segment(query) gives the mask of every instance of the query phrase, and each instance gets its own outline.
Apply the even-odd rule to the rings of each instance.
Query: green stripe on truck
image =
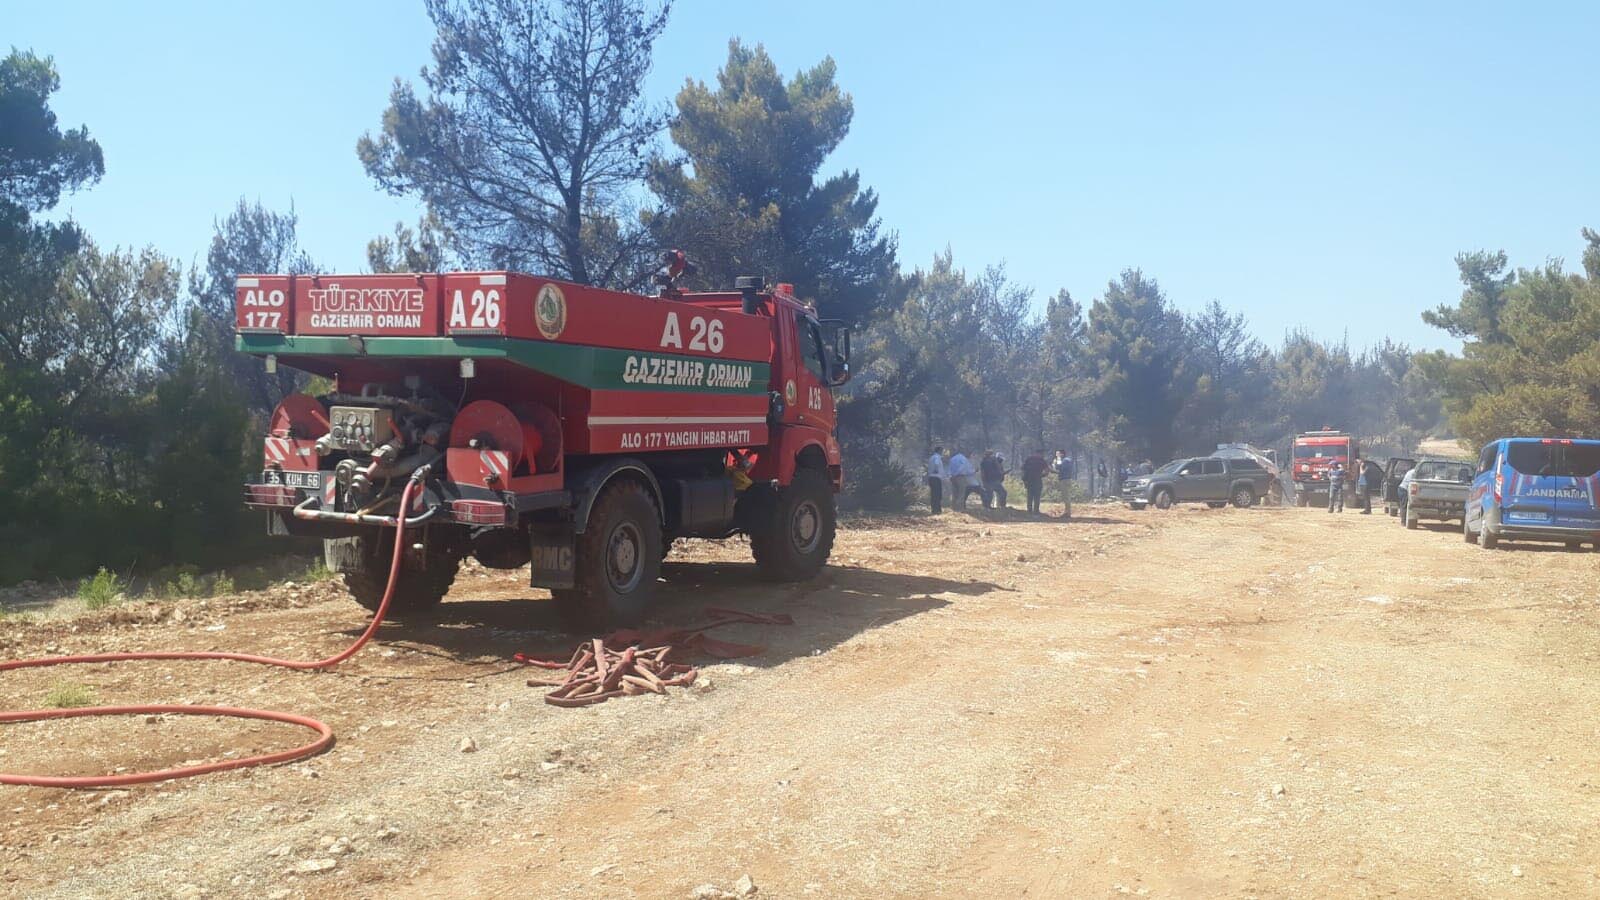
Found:
[[[363,353],[348,338],[333,336],[307,336],[247,333],[236,335],[236,350],[254,355],[303,356],[337,356],[383,358],[500,358],[589,389],[619,391],[708,392],[722,394],[763,394],[767,392],[771,369],[769,363],[721,359],[496,337],[362,337]]]

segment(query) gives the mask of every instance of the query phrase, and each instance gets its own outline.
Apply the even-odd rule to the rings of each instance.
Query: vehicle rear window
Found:
[[[1590,444],[1573,444],[1564,447],[1565,455],[1565,473],[1575,477],[1590,477],[1600,472],[1600,445]]]
[[[1524,475],[1570,477],[1588,477],[1600,472],[1600,444],[1577,444],[1513,442],[1508,445],[1506,459],[1515,471]]]
[[[1422,479],[1448,481],[1454,481],[1460,483],[1470,483],[1473,479],[1473,470],[1471,464],[1440,461],[1429,461],[1419,464],[1416,477]]]

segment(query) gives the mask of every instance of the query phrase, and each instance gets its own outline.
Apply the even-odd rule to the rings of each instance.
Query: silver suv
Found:
[[[1203,457],[1174,460],[1156,470],[1153,474],[1132,477],[1123,484],[1122,498],[1134,510],[1142,509],[1149,505],[1164,509],[1181,502],[1204,502],[1216,509],[1231,503],[1240,508],[1250,507],[1268,494],[1275,475],[1254,458]]]

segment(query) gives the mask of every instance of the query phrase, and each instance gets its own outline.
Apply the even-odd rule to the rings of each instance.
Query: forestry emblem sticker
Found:
[[[792,406],[797,400],[797,387],[795,381],[791,379],[786,382],[785,389],[785,399],[788,404]]]
[[[559,286],[547,283],[540,290],[536,298],[534,311],[536,325],[539,331],[546,339],[555,340],[561,335],[567,323],[567,309],[564,296]]]

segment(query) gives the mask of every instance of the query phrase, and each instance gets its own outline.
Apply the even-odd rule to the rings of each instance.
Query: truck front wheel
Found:
[[[564,618],[573,628],[598,629],[639,624],[655,594],[663,553],[663,537],[657,507],[648,490],[636,480],[618,480],[607,485],[595,501],[585,531],[576,539],[576,588],[552,592]]]
[[[832,488],[825,474],[814,469],[799,469],[787,488],[764,495],[751,521],[750,538],[755,562],[763,577],[775,581],[797,581],[812,578],[822,569],[831,553],[836,531],[836,510]]]
[[[394,544],[394,532],[386,531],[380,535],[324,540],[325,561],[330,569],[342,573],[344,582],[355,601],[367,610],[377,612],[387,588]],[[387,615],[390,619],[411,619],[425,617],[435,609],[446,595],[458,571],[461,557],[434,542],[426,541],[421,569],[403,561]]]

